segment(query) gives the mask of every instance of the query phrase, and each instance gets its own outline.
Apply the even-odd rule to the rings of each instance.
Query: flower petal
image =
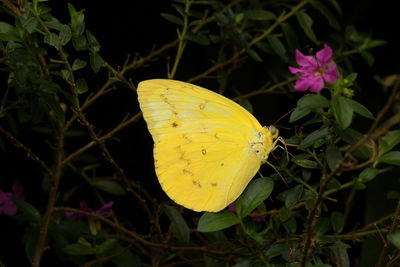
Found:
[[[292,67],[290,66],[288,67],[290,72],[293,74],[299,73],[303,73],[304,71],[303,69]]]
[[[13,194],[9,192],[6,192],[0,191],[0,214],[4,213],[5,215],[10,216],[14,216],[17,212],[17,207],[12,201]]]
[[[310,79],[307,77],[302,76],[298,78],[294,86],[294,87],[296,90],[297,91],[307,91],[311,86]]]
[[[299,77],[295,84],[294,88],[298,91],[307,91],[309,88],[311,92],[318,92],[323,88],[324,82],[322,78],[321,77],[317,77],[309,76],[305,77],[301,76],[302,77]]]
[[[12,187],[12,189],[14,193],[15,197],[21,200],[24,200],[25,198],[24,193],[24,189],[21,183],[20,183],[17,179]]]
[[[0,190],[0,205],[4,202],[6,202],[10,200],[12,196],[12,194],[8,192],[4,192]]]
[[[94,212],[93,211],[87,204],[86,201],[81,201],[80,204],[80,209],[84,211],[90,212]]]
[[[112,200],[111,202],[107,203],[96,211],[96,214],[101,215],[107,217],[112,215],[112,213],[111,209],[113,205],[113,204]]]
[[[332,59],[333,52],[331,47],[329,45],[325,44],[324,43],[324,48],[317,52],[316,54],[316,58],[318,62],[320,67],[324,67],[327,66]]]
[[[319,92],[323,89],[324,85],[324,80],[321,78],[315,78],[315,79],[312,83],[310,90],[310,92]]]
[[[315,58],[311,56],[306,56],[303,54],[298,50],[296,50],[296,63],[301,66],[307,68],[309,68],[314,69],[318,67],[318,66],[317,62]]]
[[[235,202],[232,202],[232,203],[228,205],[228,210],[231,212],[235,212],[236,210]]]
[[[335,68],[336,68],[336,64],[334,63],[332,63],[329,67],[329,69],[324,72],[324,76],[323,77],[326,82],[332,83],[336,81],[339,77],[339,73],[338,72]]]

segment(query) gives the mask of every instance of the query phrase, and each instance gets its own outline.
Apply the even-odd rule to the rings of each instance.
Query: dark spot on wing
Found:
[[[183,174],[190,176],[194,176],[194,173],[186,169],[183,169]]]
[[[202,186],[199,180],[192,180],[192,183],[200,188],[202,187]]]

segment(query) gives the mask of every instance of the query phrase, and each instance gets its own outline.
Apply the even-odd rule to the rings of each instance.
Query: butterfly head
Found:
[[[275,139],[279,138],[278,135],[278,129],[273,126],[269,126],[271,127],[263,127],[262,130],[255,135],[255,142],[252,142],[251,147],[251,148],[253,152],[257,157],[261,159],[262,162],[266,162],[267,159],[270,152],[273,151],[276,144],[276,140]]]

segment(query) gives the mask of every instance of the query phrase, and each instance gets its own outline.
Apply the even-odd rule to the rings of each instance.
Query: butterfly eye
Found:
[[[272,125],[268,127],[269,130],[273,139],[277,138],[279,134],[279,130],[274,126]]]

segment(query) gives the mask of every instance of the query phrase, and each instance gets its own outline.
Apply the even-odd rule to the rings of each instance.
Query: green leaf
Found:
[[[71,244],[66,246],[63,248],[63,252],[69,255],[91,255],[96,254],[96,250],[92,247],[80,244],[81,243],[74,243],[76,244]]]
[[[262,62],[263,61],[262,59],[255,50],[250,48],[247,48],[245,49],[248,55],[254,60],[258,62]]]
[[[48,32],[50,33],[46,33],[44,37],[44,43],[46,43],[52,46],[53,46],[58,49],[61,47],[61,43],[58,35],[54,34],[56,33]]]
[[[19,211],[25,215],[33,222],[40,224],[41,218],[40,212],[32,205],[29,203],[25,201],[20,199],[14,198],[13,201],[16,205],[17,206]]]
[[[205,35],[196,33],[188,32],[186,36],[184,37],[188,40],[196,43],[202,45],[207,46],[211,43],[210,42],[209,38]]]
[[[174,15],[166,13],[161,13],[160,15],[165,19],[175,24],[180,25],[182,26],[184,23],[182,19]]]
[[[327,7],[320,1],[313,0],[309,3],[316,9],[327,19],[331,27],[338,31],[341,31],[341,27],[339,23],[335,17]]]
[[[311,111],[329,107],[330,103],[328,99],[321,95],[317,94],[309,94],[304,96],[297,101],[297,106],[290,116],[290,118],[289,122],[291,123],[305,116],[311,112]]]
[[[101,56],[96,53],[91,53],[90,56],[90,64],[94,72],[97,73],[100,69],[104,61]]]
[[[304,32],[310,40],[317,44],[319,43],[312,29],[313,21],[311,17],[306,13],[303,11],[301,11],[296,13],[296,16],[299,23]]]
[[[361,51],[360,53],[361,55],[364,59],[368,65],[368,66],[372,66],[373,65],[375,60],[373,54],[367,51]]]
[[[356,73],[352,73],[347,76],[346,77],[344,80],[346,85],[349,86],[353,85],[354,82],[358,76],[358,74]]]
[[[284,222],[288,220],[292,217],[293,213],[292,211],[285,206],[279,209],[279,218],[281,222]]]
[[[396,232],[388,235],[388,240],[398,249],[400,249],[400,231],[398,231]]]
[[[39,232],[40,230],[38,226],[36,227],[28,227],[23,238],[23,240],[25,251],[26,256],[30,263],[31,262],[32,262],[34,258],[36,250],[36,247],[39,236]]]
[[[342,14],[342,11],[340,6],[336,0],[329,0],[329,1],[331,4],[336,10],[339,14]]]
[[[332,107],[334,115],[341,129],[345,129],[349,127],[352,121],[353,115],[353,106],[349,103],[348,99],[342,96],[335,95],[332,100]]]
[[[17,17],[17,19],[21,25],[29,34],[33,33],[36,28],[38,24],[38,22],[36,18],[32,16],[30,12],[26,12],[21,15],[22,16]]]
[[[281,42],[279,38],[278,38],[274,35],[268,35],[267,39],[273,51],[285,62],[289,61],[286,55],[286,49],[282,42]]]
[[[276,15],[273,13],[269,11],[263,10],[247,10],[243,12],[245,19],[256,20],[272,20],[276,19]]]
[[[366,45],[368,49],[374,48],[375,47],[382,46],[387,44],[387,41],[385,40],[369,40],[369,41]]]
[[[273,180],[271,178],[263,177],[264,178],[259,178],[251,181],[241,196],[239,201],[235,204],[237,204],[236,208],[240,217],[243,218],[249,214],[267,198],[268,198],[272,191],[274,186]]]
[[[297,228],[297,223],[295,218],[293,217],[289,217],[291,218],[284,222],[283,221],[282,225],[285,229],[287,233],[292,234],[294,234],[296,232]]]
[[[330,230],[331,228],[331,223],[329,218],[325,217],[320,217],[314,229],[315,234],[316,236],[320,236],[324,234]]]
[[[272,244],[270,248],[265,252],[265,256],[269,258],[267,259],[271,259],[277,256],[286,254],[290,249],[290,248],[289,244],[281,244],[277,243],[279,244]]]
[[[400,166],[400,151],[391,151],[379,157],[377,161],[377,165],[379,163],[384,163],[392,165]]]
[[[296,186],[288,190],[287,189],[287,194],[285,200],[285,206],[289,208],[296,204],[301,199],[303,192],[304,188],[303,185],[296,185]]]
[[[294,163],[304,168],[313,169],[318,168],[318,163],[314,161],[306,159],[296,159],[292,161],[294,162]]]
[[[337,265],[337,266],[346,267],[350,267],[350,262],[348,254],[346,249],[350,247],[348,245],[341,242],[335,242],[335,245],[331,247],[333,257],[335,257],[333,259]]]
[[[74,34],[79,36],[80,35],[84,32],[85,27],[84,20],[84,10],[76,11],[76,10],[72,4],[68,3],[68,8],[71,20],[71,28]]]
[[[63,109],[62,109],[58,100],[51,94],[42,94],[41,99],[48,107],[50,111],[50,115],[58,122],[62,124],[64,124],[65,120],[65,113]]]
[[[88,30],[86,30],[86,34],[87,40],[89,44],[89,45],[93,50],[93,51],[97,53],[98,52],[99,52],[101,46],[100,45],[98,41],[92,33]]]
[[[303,108],[296,107],[291,114],[289,120],[290,123],[292,123],[302,118],[310,113],[311,113],[312,110],[311,109]]]
[[[87,64],[87,62],[82,60],[78,58],[76,58],[73,63],[72,66],[72,70],[74,71],[84,68]]]
[[[48,28],[53,29],[57,29],[55,30],[61,31],[66,25],[63,24],[59,22],[59,20],[53,17],[52,16],[49,20],[44,22]]]
[[[299,99],[296,106],[302,109],[308,109],[317,110],[321,108],[325,108],[329,107],[330,103],[328,99],[325,97],[321,95],[317,94],[308,94]]]
[[[300,46],[297,34],[296,33],[292,26],[288,23],[285,22],[281,24],[281,27],[285,37],[289,50],[290,51],[294,51]]]
[[[98,189],[99,189],[105,192],[109,193],[113,195],[121,196],[126,194],[126,192],[124,188],[117,182],[109,180],[99,180],[93,182],[92,185]]]
[[[341,152],[336,146],[330,145],[327,149],[325,154],[328,165],[331,170],[334,170],[339,162],[342,160],[342,154]]]
[[[332,213],[330,218],[333,229],[336,232],[334,233],[338,233],[342,232],[343,229],[345,224],[345,219],[343,214],[337,211],[332,212]]]
[[[66,45],[70,40],[72,36],[72,33],[70,27],[67,25],[63,25],[63,26],[59,34],[59,38],[61,45]]]
[[[104,241],[99,245],[95,247],[96,253],[96,254],[100,255],[103,254],[107,254],[115,250],[119,245],[118,240],[116,239],[111,238]]]
[[[85,79],[81,78],[79,78],[76,82],[76,89],[78,94],[82,94],[88,91],[88,86]]]
[[[381,137],[379,151],[379,155],[382,155],[387,152],[393,149],[394,147],[400,143],[400,130],[389,131],[385,136]]]
[[[19,34],[15,27],[9,24],[4,22],[0,22],[0,41],[9,41],[7,42],[14,41],[21,41],[20,35]]]
[[[66,80],[71,82],[72,74],[69,70],[65,69],[61,70],[62,77]]]
[[[359,174],[358,178],[358,182],[363,183],[369,182],[369,181],[373,179],[379,174],[379,170],[375,168],[366,168]]]
[[[205,212],[200,218],[198,224],[197,230],[200,232],[209,232],[218,231],[227,228],[240,222],[239,218],[233,213],[227,210],[225,210],[217,213],[213,213]]]
[[[172,226],[172,230],[174,234],[175,237],[180,241],[184,243],[188,243],[190,239],[190,230],[186,222],[183,218],[181,214],[173,207],[169,206],[165,206],[165,211],[171,222]]]
[[[313,132],[307,136],[306,137],[299,145],[299,148],[303,149],[308,147],[316,143],[318,140],[323,138],[329,134],[329,129],[326,127],[324,127]]]
[[[346,97],[346,101],[352,106],[354,112],[362,116],[370,119],[374,119],[374,117],[372,113],[364,106],[358,102],[351,99],[347,99]]]
[[[76,37],[75,36],[72,40],[72,43],[74,47],[77,51],[85,50],[87,47],[87,40],[85,36],[81,35]]]

